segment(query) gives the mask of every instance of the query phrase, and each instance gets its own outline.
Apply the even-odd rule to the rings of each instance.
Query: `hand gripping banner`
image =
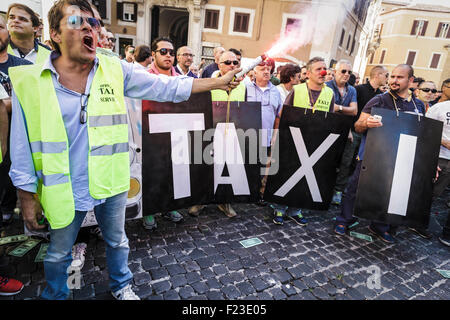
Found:
[[[432,197],[433,181],[435,177],[437,168],[443,123],[439,121],[421,116],[401,112],[397,115],[395,111],[379,108],[372,108],[372,114],[382,116],[383,127],[368,130],[355,204],[354,215],[359,217],[389,224],[426,228],[428,224]]]
[[[327,210],[331,201],[336,178],[336,170],[339,166],[352,122],[352,117],[318,111],[312,112],[311,110],[284,105],[277,138],[275,143],[279,144],[279,156],[271,160],[278,162],[279,168],[277,174],[269,175],[263,197],[267,201],[306,209]]]
[[[180,103],[162,103],[150,101],[142,101],[142,115],[143,167],[142,171],[143,185],[143,202],[144,214],[148,214],[184,208],[194,205],[212,203],[249,202],[259,200],[260,176],[258,157],[258,134],[261,127],[261,107],[259,102],[231,102],[229,110],[226,102],[211,102],[211,93],[193,94],[188,101]]]

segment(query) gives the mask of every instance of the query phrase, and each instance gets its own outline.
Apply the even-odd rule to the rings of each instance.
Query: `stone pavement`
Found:
[[[333,233],[333,218],[339,207],[332,206],[328,212],[311,211],[304,214],[309,222],[305,228],[287,220],[282,227],[272,224],[272,209],[254,204],[234,204],[238,217],[229,219],[212,204],[197,218],[190,217],[184,209],[185,221],[177,225],[157,216],[158,229],[150,233],[142,227],[140,219],[126,222],[126,228],[130,246],[129,266],[134,275],[133,288],[142,299],[163,299],[168,300],[191,299],[209,300],[234,299],[266,300],[329,299],[343,300],[378,299],[384,300],[423,299],[450,299],[450,289],[449,280],[440,275],[435,269],[450,270],[450,249],[440,244],[437,239],[445,222],[447,209],[443,197],[433,203],[430,230],[433,234],[433,240],[425,240],[401,226],[396,234],[397,244],[388,245],[376,238],[371,242],[348,236],[339,237]],[[0,274],[16,278],[24,282],[25,287],[21,293],[13,297],[0,297],[0,300],[15,299],[36,299],[45,286],[43,264],[33,262],[40,245],[21,258],[5,255],[18,244],[0,246]],[[90,235],[82,276],[81,289],[73,291],[73,299],[112,299],[108,286],[104,242]],[[17,218],[1,236],[23,233],[23,223]],[[263,243],[250,248],[244,248],[239,241],[257,236]],[[361,221],[354,231],[368,235],[367,221]],[[381,286],[377,287],[373,272],[379,266]]]

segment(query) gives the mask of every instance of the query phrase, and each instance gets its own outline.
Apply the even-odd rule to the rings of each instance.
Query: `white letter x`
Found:
[[[313,166],[325,153],[338,138],[339,134],[330,134],[325,140],[313,153],[310,158],[309,156],[301,133],[300,128],[290,127],[290,129],[301,164],[301,166],[278,190],[274,195],[283,197],[305,176],[314,202],[322,202],[319,188],[313,170]]]

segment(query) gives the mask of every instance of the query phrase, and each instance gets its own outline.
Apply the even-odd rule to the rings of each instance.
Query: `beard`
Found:
[[[2,52],[7,49],[7,47],[9,43],[8,39],[5,41],[4,41],[0,39],[0,52]]]

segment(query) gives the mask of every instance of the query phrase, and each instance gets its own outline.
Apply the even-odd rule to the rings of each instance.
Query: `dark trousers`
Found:
[[[340,191],[340,192],[344,191],[349,179],[351,176],[354,169],[354,159],[358,151],[361,141],[362,135],[353,131],[352,132],[353,138],[353,142],[347,141],[343,154],[339,168],[336,180],[335,191]]]
[[[433,198],[436,198],[442,195],[442,194],[450,183],[450,160],[439,158],[438,163],[441,170],[439,173],[439,176],[433,187]],[[443,238],[450,241],[450,215],[448,212],[447,219],[446,223],[443,228]]]
[[[5,156],[5,157],[0,165],[0,228],[2,225],[2,213],[8,213],[13,212],[16,206],[17,202],[17,196],[16,189],[13,184],[9,176],[9,171],[11,164],[9,157],[9,150]]]
[[[355,205],[356,194],[361,167],[362,161],[357,161],[357,163],[354,171],[348,182],[347,186],[344,191],[342,195],[341,206],[341,210],[340,214],[336,218],[336,225],[342,224],[347,227],[352,222],[354,205]],[[390,225],[376,222],[372,221],[371,228],[375,231],[384,233],[390,230]]]

